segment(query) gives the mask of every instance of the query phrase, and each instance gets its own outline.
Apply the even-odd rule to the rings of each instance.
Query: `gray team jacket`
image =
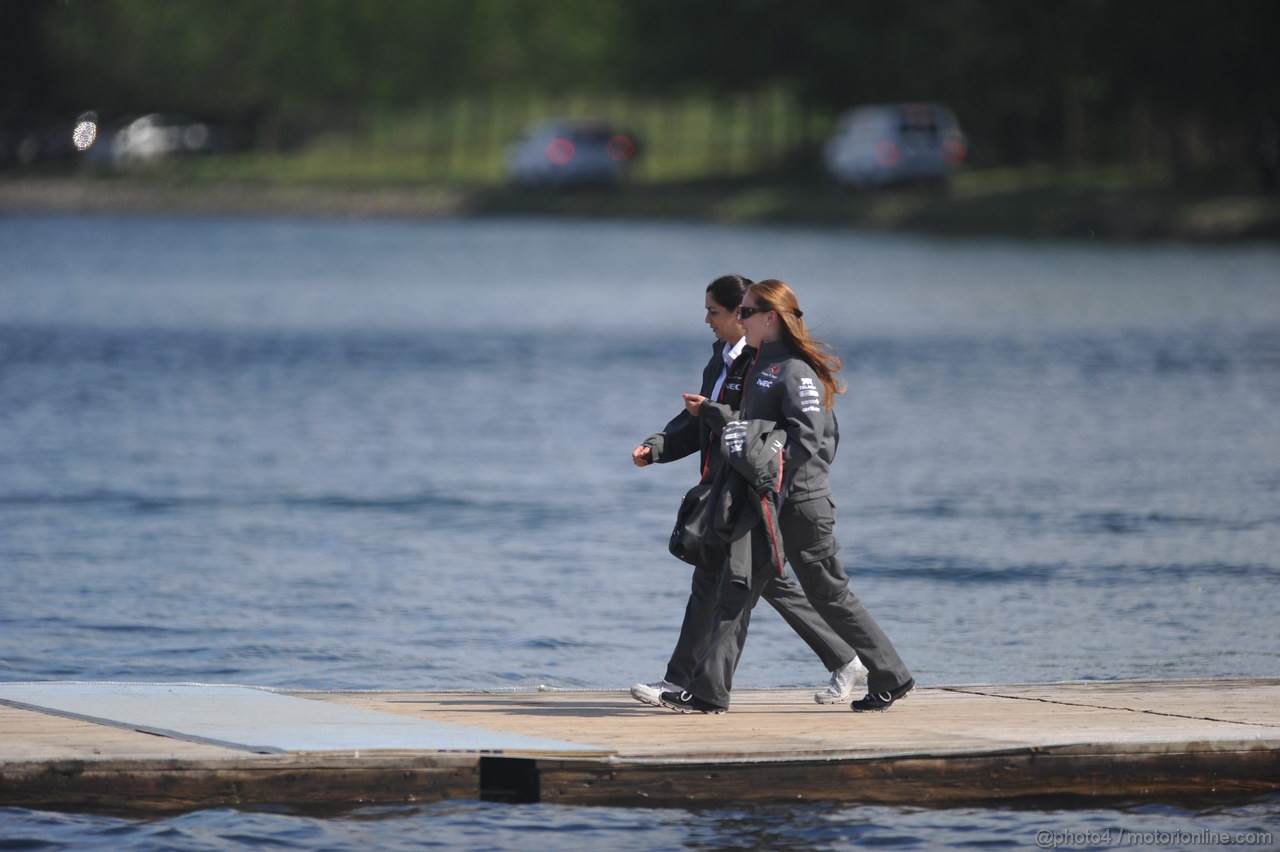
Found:
[[[783,340],[763,344],[745,376],[740,410],[736,413],[721,404],[704,403],[698,416],[713,428],[721,428],[732,419],[767,422],[772,426],[785,431],[787,438],[784,453],[785,469],[781,492],[785,501],[798,502],[829,495],[828,473],[840,440],[835,412],[822,406],[823,385],[813,370]]]
[[[780,575],[784,569],[784,553],[781,533],[777,520],[781,504],[779,489],[784,470],[783,450],[786,442],[786,432],[773,429],[773,424],[761,421],[730,421],[723,427],[718,450],[725,462],[716,467],[710,479],[694,487],[683,501],[671,539],[670,551],[685,562],[728,570],[730,581],[749,589],[757,571],[776,570]]]
[[[780,491],[785,468],[784,453],[787,437],[785,432],[766,421],[733,420],[725,424],[721,437],[721,449],[725,462],[717,476],[718,492],[714,513],[714,531],[727,547],[726,569],[732,582],[750,589],[753,575],[760,571],[769,570],[779,575],[784,573],[784,552],[781,532],[777,520],[782,501]]]

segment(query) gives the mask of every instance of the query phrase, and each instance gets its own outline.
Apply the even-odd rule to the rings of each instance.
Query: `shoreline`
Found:
[[[416,219],[523,215],[701,221],[734,224],[780,224],[961,237],[1049,238],[1133,241],[1171,240],[1203,243],[1280,240],[1280,197],[1257,194],[1038,186],[986,190],[962,185],[943,195],[917,187],[876,193],[851,194],[794,182],[705,181],[681,184],[634,184],[618,188],[536,193],[498,186],[291,183],[218,180],[168,175],[24,175],[0,177],[0,214],[45,213],[174,213]]]

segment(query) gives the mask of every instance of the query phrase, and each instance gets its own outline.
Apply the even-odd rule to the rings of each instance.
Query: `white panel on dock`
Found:
[[[194,684],[147,684],[46,682],[38,683],[0,683],[0,703],[153,734],[262,753],[301,751],[407,750],[532,755],[612,753],[610,749],[564,741],[518,735],[288,696],[253,687]]]

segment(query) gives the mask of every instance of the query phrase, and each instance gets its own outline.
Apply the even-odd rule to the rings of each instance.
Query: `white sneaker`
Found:
[[[683,691],[684,687],[664,680],[660,680],[649,684],[641,683],[634,684],[630,690],[632,697],[641,702],[655,706],[661,706],[661,693],[666,692],[674,692],[679,693]]]
[[[822,704],[842,703],[850,698],[856,686],[867,683],[868,670],[856,655],[850,662],[833,671],[828,686],[814,695],[815,702]]]

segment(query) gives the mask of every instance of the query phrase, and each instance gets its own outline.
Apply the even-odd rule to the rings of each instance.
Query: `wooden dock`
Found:
[[[846,705],[818,706],[806,690],[740,690],[725,716],[683,715],[637,703],[623,691],[453,692],[283,692],[200,685],[142,685],[127,695],[111,684],[0,684],[0,805],[85,810],[168,811],[262,803],[331,808],[453,799],[648,806],[811,800],[880,803],[946,804],[1045,796],[1160,797],[1280,791],[1280,677],[1242,680],[1106,682],[922,688],[884,713],[851,713]],[[241,695],[230,689],[250,690],[255,719],[230,718]],[[156,723],[153,697],[164,697],[173,723]],[[202,721],[181,711],[184,706],[200,710]]]

